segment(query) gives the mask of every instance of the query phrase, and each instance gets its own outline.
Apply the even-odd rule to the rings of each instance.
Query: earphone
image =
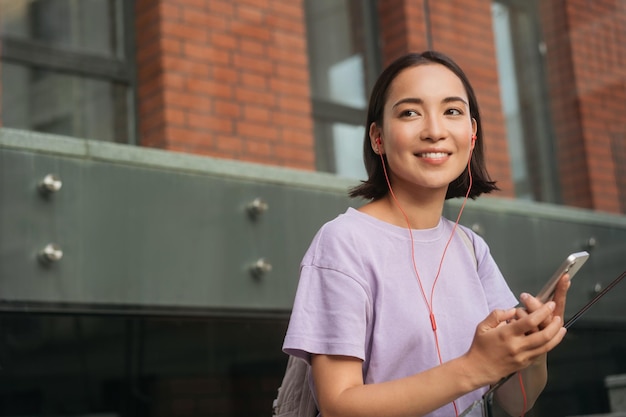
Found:
[[[469,196],[472,187],[471,158],[476,136],[473,135],[467,167],[469,179],[469,186],[450,236],[444,249],[434,281],[431,289],[430,302],[423,287],[415,258],[415,251],[413,234],[411,225],[408,216],[400,204],[393,191],[389,178],[385,162],[381,150],[382,139],[379,135],[375,140],[376,146],[376,150],[380,157],[384,175],[386,180],[389,191],[397,207],[403,215],[406,222],[411,244],[412,264],[419,286],[421,293],[429,313],[429,317],[434,337],[439,363],[443,364],[443,360],[440,347],[437,330],[437,325],[434,312],[433,301],[435,287],[439,277],[447,250],[454,236],[464,208]],[[452,403],[456,416],[460,415],[457,404],[453,399]]]
[[[375,153],[380,154],[382,154],[381,149],[381,147],[382,141],[380,136],[379,136],[375,139],[376,147]]]
[[[406,221],[410,237],[413,267],[418,281],[421,292],[429,312],[429,317],[433,331],[437,353],[440,364],[443,363],[440,346],[437,333],[437,326],[434,313],[433,300],[435,285],[439,277],[447,249],[454,235],[464,208],[469,196],[471,189],[473,180],[471,170],[471,162],[473,151],[477,137],[475,133],[471,137],[470,155],[468,159],[467,168],[469,179],[469,186],[455,223],[450,237],[444,249],[437,273],[431,291],[430,303],[429,302],[421,282],[414,254],[415,254],[413,234],[409,219],[396,197],[392,189],[385,163],[381,150],[382,141],[380,136],[375,139],[376,147],[376,152],[380,157],[383,170],[389,191],[395,203],[403,215]],[[517,372],[523,400],[523,405],[521,417],[525,415],[527,408],[527,397],[523,381],[521,372]],[[451,401],[455,412],[456,417],[459,413],[456,401]]]

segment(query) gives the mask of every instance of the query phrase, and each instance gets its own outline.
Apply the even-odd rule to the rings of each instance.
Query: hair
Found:
[[[470,115],[476,122],[477,127],[476,138],[471,158],[472,187],[468,196],[473,199],[484,193],[488,193],[499,189],[491,179],[485,167],[483,145],[483,134],[478,103],[473,89],[467,77],[460,67],[449,57],[439,52],[433,51],[427,51],[422,53],[410,53],[400,57],[390,64],[380,75],[373,88],[369,101],[363,150],[365,167],[369,178],[350,190],[349,197],[362,197],[366,199],[375,200],[382,198],[389,192],[381,160],[388,165],[386,156],[380,157],[372,148],[369,134],[372,123],[382,127],[385,102],[388,97],[390,86],[397,76],[405,69],[426,64],[440,64],[452,71],[461,81],[468,95]],[[469,176],[466,169],[462,174],[450,183],[445,198],[447,199],[466,196],[469,185]]]

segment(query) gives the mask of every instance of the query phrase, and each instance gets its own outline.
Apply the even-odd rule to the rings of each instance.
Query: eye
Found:
[[[463,114],[462,110],[455,108],[451,108],[446,110],[445,114],[448,115],[458,116]]]
[[[409,109],[405,110],[403,110],[400,115],[402,117],[414,117],[419,115],[417,111]]]

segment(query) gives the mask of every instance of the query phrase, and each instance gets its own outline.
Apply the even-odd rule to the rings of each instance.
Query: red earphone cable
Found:
[[[525,387],[523,381],[522,372],[518,370],[518,377],[522,396],[523,402],[523,406],[522,411],[520,417],[524,417],[526,413],[527,409],[527,397]]]
[[[417,278],[420,290],[429,313],[429,317],[433,331],[439,363],[443,363],[437,332],[437,326],[434,313],[433,298],[436,284],[439,278],[445,256],[448,248],[453,238],[461,216],[470,193],[472,185],[471,164],[471,157],[473,148],[470,149],[470,156],[468,159],[468,165],[469,186],[455,223],[451,234],[445,246],[431,290],[430,299],[430,303],[427,297],[420,278],[415,258],[415,247],[411,224],[409,219],[406,213],[401,206],[391,186],[382,152],[380,150],[380,139],[377,140],[378,153],[381,159],[384,174],[390,194],[396,205],[402,214],[407,224],[408,229],[411,242],[411,252],[413,268]],[[456,401],[452,402],[455,412],[455,417],[459,415]]]

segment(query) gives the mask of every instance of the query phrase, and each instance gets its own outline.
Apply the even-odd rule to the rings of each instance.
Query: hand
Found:
[[[555,303],[554,313],[543,322],[539,324],[538,328],[530,331],[533,332],[542,329],[549,324],[554,316],[559,316],[564,322],[564,314],[566,303],[567,292],[571,284],[570,279],[568,274],[564,274],[557,284],[553,300]],[[521,293],[520,298],[525,307],[516,309],[516,318],[519,319],[524,317],[533,312],[538,310],[543,304],[536,298],[527,293]]]
[[[522,317],[518,317],[517,309],[504,310],[497,310],[493,312],[477,326],[473,342],[465,356],[473,374],[484,385],[493,384],[503,377],[527,367],[551,350],[560,343],[567,331],[562,327],[563,322],[561,317],[555,313],[557,305],[554,300],[539,306],[533,311],[529,311]]]

